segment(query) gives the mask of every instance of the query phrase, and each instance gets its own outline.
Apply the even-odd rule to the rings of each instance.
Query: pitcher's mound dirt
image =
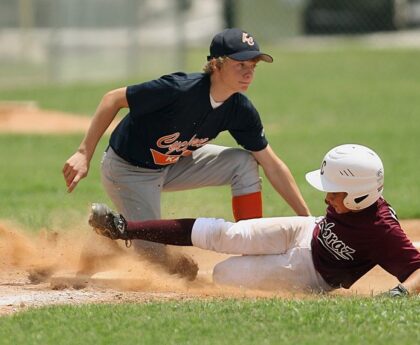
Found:
[[[80,133],[86,131],[91,121],[91,117],[83,116],[56,111],[39,109],[35,102],[0,102],[0,133],[45,134],[68,133]],[[115,126],[114,122],[107,131],[111,131]]]

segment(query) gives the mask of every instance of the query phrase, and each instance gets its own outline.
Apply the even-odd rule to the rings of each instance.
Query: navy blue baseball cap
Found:
[[[216,58],[226,56],[234,60],[241,61],[251,60],[258,57],[263,61],[270,63],[272,63],[273,59],[270,55],[260,52],[259,46],[252,36],[252,35],[238,28],[229,28],[215,35],[210,46],[210,55],[206,57],[209,62],[212,58]]]

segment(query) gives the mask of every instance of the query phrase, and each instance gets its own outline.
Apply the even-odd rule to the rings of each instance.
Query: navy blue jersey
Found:
[[[180,157],[188,155],[217,137],[220,132],[228,130],[239,145],[250,151],[259,151],[265,148],[267,144],[259,114],[247,97],[240,93],[235,93],[220,106],[213,109],[210,103],[210,75],[198,73],[194,74],[174,73],[151,81],[136,85],[128,86],[126,95],[129,107],[129,112],[122,120],[112,133],[110,141],[110,146],[120,157],[134,165],[152,169],[158,169],[170,164],[176,163]]]

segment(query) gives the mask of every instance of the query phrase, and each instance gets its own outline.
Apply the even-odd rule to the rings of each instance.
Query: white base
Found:
[[[71,288],[80,289],[88,286],[107,287],[125,287],[139,285],[145,285],[145,281],[133,276],[133,273],[115,270],[99,272],[92,275],[78,274],[75,272],[58,272],[50,278],[50,284],[52,289],[58,289]]]

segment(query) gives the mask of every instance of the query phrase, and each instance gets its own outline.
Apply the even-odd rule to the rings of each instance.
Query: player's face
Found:
[[[253,81],[255,69],[258,62],[254,60],[242,61],[238,61],[228,58],[223,64],[220,70],[220,74],[221,78],[225,85],[229,88],[234,92],[245,92]]]
[[[330,206],[333,207],[338,214],[342,214],[346,213],[351,212],[344,204],[343,200],[347,195],[347,193],[343,192],[338,192],[336,193],[327,193],[325,199],[325,203]]]

